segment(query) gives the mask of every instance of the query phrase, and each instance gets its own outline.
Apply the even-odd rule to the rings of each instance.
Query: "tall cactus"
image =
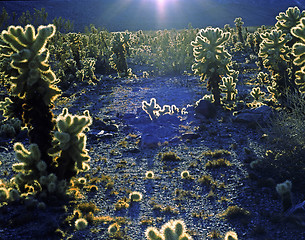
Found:
[[[6,30],[2,31],[1,37],[3,44],[0,45],[0,53],[10,61],[10,66],[15,70],[14,75],[8,76],[11,85],[10,90],[12,97],[13,107],[9,108],[15,110],[17,117],[22,116],[23,123],[28,127],[29,131],[30,142],[38,145],[43,158],[47,163],[49,167],[52,161],[46,150],[51,147],[52,137],[50,133],[54,128],[53,115],[51,111],[52,103],[61,92],[56,86],[57,80],[55,75],[48,64],[49,52],[45,47],[49,38],[53,36],[55,32],[55,25],[39,26],[37,33],[32,25],[27,25],[24,29],[19,26],[11,26]]]
[[[224,43],[231,37],[229,32],[224,32],[219,28],[213,28],[209,27],[205,29],[202,29],[198,32],[195,40],[191,44],[193,47],[193,52],[195,59],[196,63],[192,65],[192,69],[196,74],[200,75],[202,80],[208,79],[207,84],[207,89],[212,92],[215,100],[215,104],[220,105],[220,93],[219,84],[221,80],[221,75],[229,74],[229,64],[231,59],[231,55],[226,51],[224,47]]]
[[[263,40],[260,45],[260,49],[259,56],[263,58],[263,63],[265,67],[269,69],[272,74],[272,78],[275,84],[273,84],[274,88],[278,93],[280,103],[285,105],[286,99],[285,94],[287,91],[292,92],[297,90],[294,80],[293,76],[289,73],[289,68],[291,60],[291,53],[290,55],[291,48],[287,44],[292,38],[290,34],[283,34],[281,30],[274,29],[270,32],[262,33],[261,36]]]
[[[234,21],[236,28],[239,40],[242,43],[244,43],[244,40],[242,32],[242,27],[244,23],[245,22],[243,22],[241,17],[239,17],[234,20]]]
[[[277,29],[282,31],[285,34],[290,34],[292,28],[297,26],[300,22],[301,18],[305,17],[305,11],[303,11],[301,12],[299,8],[295,6],[296,7],[290,7],[285,11],[287,12],[280,12],[278,16],[276,18],[277,22],[275,25]],[[291,47],[294,42],[295,44],[296,40],[295,38],[290,41],[288,45]]]
[[[301,69],[300,70],[296,72],[296,84],[300,86],[299,87],[300,92],[305,93],[305,17],[303,17],[300,21],[300,22],[297,26],[293,27],[291,31],[292,35],[300,39],[300,42],[294,44],[292,50],[293,55],[297,58],[294,59],[294,64],[301,67]]]
[[[5,101],[0,103],[0,107],[6,117],[21,116],[24,125],[28,128],[29,139],[31,144],[29,150],[26,150],[22,143],[16,143],[14,147],[16,157],[20,162],[13,165],[13,170],[19,172],[11,181],[21,193],[27,194],[28,189],[31,189],[32,194],[40,193],[45,196],[49,193],[65,193],[67,182],[81,170],[85,170],[89,168],[87,162],[90,158],[86,149],[86,137],[83,132],[87,130],[92,121],[88,111],[85,111],[83,116],[71,116],[66,108],[55,120],[52,112],[53,102],[60,93],[60,90],[55,85],[58,81],[55,75],[48,64],[49,52],[45,47],[49,38],[53,36],[55,32],[55,26],[51,24],[47,26],[40,26],[36,34],[33,25],[27,25],[24,29],[19,26],[11,26],[6,30],[2,31],[0,45],[0,52],[1,56],[0,60],[8,62],[15,71],[7,71],[4,69],[6,79],[10,84],[10,88],[11,98],[6,98]]]

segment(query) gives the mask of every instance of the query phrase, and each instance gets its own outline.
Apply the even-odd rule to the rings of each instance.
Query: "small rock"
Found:
[[[181,138],[184,139],[189,139],[190,140],[197,139],[201,136],[199,134],[195,133],[186,133],[182,134]]]
[[[107,124],[103,130],[111,132],[118,132],[119,129],[117,125],[115,124],[109,124],[108,126]]]

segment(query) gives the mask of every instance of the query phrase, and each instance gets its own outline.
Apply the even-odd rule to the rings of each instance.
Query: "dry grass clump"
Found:
[[[209,150],[202,153],[203,156],[211,157],[215,158],[219,158],[223,156],[224,155],[230,155],[231,153],[230,151],[223,149],[217,149],[213,151]]]
[[[221,217],[223,217],[227,219],[231,219],[242,218],[250,216],[250,212],[236,205],[232,206],[230,206],[226,209],[224,213],[221,214]]]
[[[161,157],[162,161],[179,161],[180,159],[179,155],[178,157],[176,153],[170,151],[168,152],[161,153]]]
[[[231,166],[232,164],[227,159],[223,158],[220,158],[216,160],[211,160],[206,163],[205,166],[207,168],[216,168],[226,166]]]

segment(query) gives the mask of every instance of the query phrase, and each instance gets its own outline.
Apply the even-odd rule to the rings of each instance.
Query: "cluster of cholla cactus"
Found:
[[[130,54],[130,40],[131,34],[128,32],[118,32],[114,33],[113,38],[111,42],[111,50],[112,54],[110,57],[110,63],[112,67],[112,68],[116,70],[119,76],[127,76],[128,74],[127,56]]]
[[[1,104],[1,109],[6,117],[14,117],[22,119],[22,125],[27,127],[30,144],[28,151],[21,142],[14,145],[16,157],[20,162],[13,165],[13,169],[19,173],[11,180],[11,187],[19,191],[21,195],[35,195],[48,196],[48,194],[63,194],[70,179],[77,174],[78,170],[85,170],[89,167],[87,163],[90,158],[86,149],[86,137],[83,132],[87,130],[92,120],[87,110],[83,116],[73,116],[69,114],[67,109],[64,109],[62,114],[55,119],[51,110],[53,106],[53,101],[60,95],[60,91],[56,86],[58,80],[48,64],[49,52],[46,46],[48,39],[54,35],[55,31],[55,25],[39,26],[37,33],[32,25],[28,25],[24,28],[17,26],[11,26],[6,30],[2,31],[0,48],[1,58],[10,62],[10,67],[16,71],[6,72],[6,78],[8,82],[10,97],[5,99]]]
[[[274,29],[259,34],[261,39],[259,55],[262,58],[264,67],[268,69],[271,73],[271,79],[270,84],[267,88],[272,95],[274,99],[278,100],[280,104],[287,105],[287,94],[302,92],[305,92],[304,62],[305,38],[305,11],[300,11],[298,7],[289,7],[286,12],[282,12],[276,17],[277,21]]]
[[[142,108],[149,116],[151,120],[155,120],[159,117],[166,114],[170,114],[179,113],[180,110],[174,105],[170,106],[171,105],[165,105],[162,107],[158,104],[157,103],[155,98],[151,98],[150,103],[149,103],[145,101],[142,102]]]
[[[208,79],[207,84],[207,89],[213,93],[214,99],[215,104],[220,105],[221,93],[219,86],[220,81],[222,76],[230,72],[229,67],[231,56],[224,48],[224,44],[230,37],[230,32],[224,32],[218,28],[214,28],[208,27],[205,29],[201,29],[198,33],[195,40],[191,43],[193,47],[193,52],[195,59],[196,64],[193,64],[192,68],[195,73],[201,76],[201,80]]]
[[[50,60],[57,77],[62,80],[59,84],[62,89],[66,89],[72,84],[76,82],[85,82],[90,84],[94,84],[98,82],[96,75],[97,72],[104,74],[111,72],[111,68],[109,63],[110,51],[107,46],[110,45],[110,40],[108,34],[111,35],[106,31],[99,31],[93,26],[91,26],[91,32],[85,34],[77,33],[72,33],[64,34],[57,32],[50,40],[48,46],[51,56]]]
[[[295,84],[290,74],[289,69],[289,62],[291,61],[290,54],[290,48],[286,45],[291,39],[291,34],[283,34],[281,30],[272,29],[271,32],[268,32],[261,34],[263,40],[260,46],[259,56],[262,57],[264,67],[268,69],[271,73],[273,82],[274,82],[273,87],[277,92],[278,97],[281,104],[285,104],[285,94],[287,90],[292,91],[296,90]]]
[[[153,68],[150,72],[150,74],[155,75],[166,74],[170,73],[181,74],[185,71],[190,72],[193,61],[193,48],[190,44],[194,39],[199,29],[194,29],[190,24],[188,28],[180,31],[174,30],[160,30],[152,33],[146,34],[140,31],[133,35],[132,42],[131,61],[136,64],[142,65],[144,64]]]
[[[148,240],[192,240],[193,238],[186,233],[186,228],[184,222],[181,220],[172,220],[163,225],[160,231],[156,228],[154,227],[150,227],[146,230],[145,234]]]

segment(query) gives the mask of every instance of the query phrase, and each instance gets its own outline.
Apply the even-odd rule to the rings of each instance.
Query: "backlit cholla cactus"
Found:
[[[270,32],[262,33],[261,36],[263,40],[260,45],[260,49],[259,56],[263,58],[263,63],[266,68],[271,72],[272,79],[276,84],[272,83],[273,87],[278,93],[279,98],[281,104],[285,104],[285,96],[284,96],[287,91],[292,91],[296,90],[295,82],[294,81],[289,74],[289,64],[291,61],[290,53],[291,49],[286,45],[291,39],[291,34],[283,34],[281,30],[275,30],[275,29]]]
[[[163,115],[170,114],[170,115],[181,112],[179,111],[181,110],[174,105],[164,105],[162,108],[158,103],[157,105],[156,100],[155,98],[151,98],[149,103],[145,101],[142,102],[142,108],[149,116],[151,120],[155,120],[159,117]]]
[[[225,100],[230,102],[230,101],[234,100],[237,93],[238,92],[236,88],[236,84],[232,76],[227,76],[229,77],[223,77],[222,80],[222,85],[220,85],[220,88],[222,92],[226,94]]]
[[[2,106],[2,110],[6,116],[19,118],[28,129],[29,133],[30,142],[37,144],[42,154],[42,159],[47,162],[49,168],[53,160],[46,154],[47,150],[51,147],[52,137],[50,133],[54,129],[53,115],[51,111],[52,103],[59,95],[61,91],[55,86],[58,80],[48,64],[49,52],[46,48],[47,41],[55,34],[55,26],[51,24],[47,26],[40,26],[36,32],[32,25],[27,25],[24,29],[20,26],[10,26],[7,30],[3,30],[1,34],[0,49],[1,58],[5,61],[10,62],[10,67],[16,71],[6,72],[10,88],[10,100],[6,99]]]
[[[53,84],[57,82],[55,75],[52,71],[47,63],[49,56],[49,52],[45,47],[47,40],[53,36],[55,32],[55,25],[39,26],[37,35],[32,25],[27,25],[24,30],[21,26],[11,26],[6,30],[2,31],[1,37],[5,45],[0,45],[1,53],[7,57],[10,57],[12,60],[10,64],[12,68],[17,69],[19,74],[10,78],[11,84],[11,92],[13,96],[17,96],[21,98],[25,97],[26,94],[39,94],[44,95],[43,100],[46,105],[50,105],[51,101],[61,92]],[[37,88],[37,92],[31,91],[33,87]]]
[[[291,33],[291,29],[296,26],[300,23],[301,18],[305,17],[305,11],[302,11],[302,13],[298,7],[290,7],[285,11],[287,12],[280,12],[278,16],[276,17],[277,21],[277,22],[275,25],[277,29],[282,31],[285,34]],[[290,48],[292,46],[291,43],[289,44]],[[297,41],[294,38],[293,42]]]
[[[303,17],[300,22],[297,26],[292,28],[291,33],[300,40],[299,42],[294,44],[292,50],[293,55],[297,58],[294,59],[294,64],[301,67],[301,69],[300,70],[296,72],[296,84],[300,86],[299,87],[300,92],[304,93],[305,91],[305,17]]]
[[[250,95],[255,99],[253,100],[260,101],[265,95],[265,93],[261,91],[260,87],[255,87],[251,89]]]
[[[148,240],[192,240],[192,237],[187,234],[186,232],[186,228],[184,222],[181,220],[172,220],[163,225],[160,231],[156,228],[154,227],[150,227],[146,230],[145,234]]]
[[[244,23],[245,22],[243,22],[241,17],[239,17],[234,20],[234,21],[236,28],[239,40],[242,43],[244,43],[244,40],[242,32],[242,27]]]
[[[130,34],[131,33],[125,32],[118,32],[114,33],[113,38],[111,41],[111,50],[112,54],[110,58],[110,61],[111,67],[117,71],[118,75],[123,77],[128,75],[128,68],[126,60],[127,55],[129,55]]]
[[[221,80],[221,76],[230,73],[229,64],[231,59],[231,55],[226,51],[224,47],[224,43],[231,37],[229,32],[224,32],[219,28],[213,28],[209,27],[205,29],[202,29],[198,32],[195,40],[191,43],[193,47],[193,52],[195,59],[196,63],[192,65],[192,69],[196,74],[200,75],[202,80],[208,79],[207,84],[207,89],[212,92],[215,100],[215,104],[220,105],[220,93],[219,84]]]
[[[142,102],[142,108],[149,116],[151,120],[156,120],[158,117],[158,113],[161,109],[160,104],[159,106],[156,102],[156,100],[155,98],[151,98],[150,101],[150,103],[148,103],[145,101]]]
[[[73,176],[74,176],[80,171],[84,171],[89,169],[88,160],[89,162],[90,158],[86,149],[86,141],[87,139],[84,131],[88,130],[88,126],[92,124],[92,119],[89,114],[88,110],[83,113],[85,114],[81,116],[75,115],[74,116],[69,113],[67,108],[64,108],[61,114],[57,117],[56,122],[57,130],[54,134],[53,148],[49,152],[50,155],[60,155],[56,158],[57,168],[57,176],[61,179],[68,179]]]
[[[260,45],[260,49],[259,56],[263,57],[264,59],[263,63],[265,67],[272,71],[273,72],[279,72],[282,68],[286,69],[287,63],[285,62],[290,60],[289,59],[288,54],[290,50],[288,46],[284,45],[291,39],[291,35],[283,34],[281,30],[275,30],[275,29],[270,32],[262,33],[261,36],[263,40],[261,44]]]
[[[269,75],[268,73],[260,72],[257,74],[257,78],[259,82],[259,83],[264,84],[268,83],[269,81]]]

